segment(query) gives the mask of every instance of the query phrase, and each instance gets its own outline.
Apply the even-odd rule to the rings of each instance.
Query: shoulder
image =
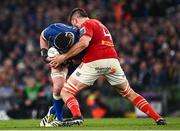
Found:
[[[93,22],[90,18],[89,20],[87,20],[81,25],[80,30],[80,34],[82,34],[82,32],[83,32],[87,29],[91,29],[93,26]]]
[[[47,32],[51,30],[52,30],[52,29],[54,26],[54,24],[52,24],[48,26],[41,32],[43,33]]]
[[[57,24],[52,24],[48,26],[41,32],[41,36],[45,39],[48,40],[51,35],[57,30],[55,25]]]
[[[81,26],[81,28],[86,27],[90,27],[88,28],[96,26],[97,24],[101,23],[101,22],[95,19],[88,19],[90,20],[86,20]]]
[[[62,23],[54,23],[50,25],[44,30],[57,30],[68,29],[72,29],[72,26],[67,25]]]
[[[77,30],[77,28],[73,26],[68,25],[63,23],[56,23],[53,25],[57,28],[61,28],[60,29],[62,28],[68,30]]]
[[[82,25],[82,26],[91,25],[94,23],[93,19],[88,19],[90,20],[86,20]]]

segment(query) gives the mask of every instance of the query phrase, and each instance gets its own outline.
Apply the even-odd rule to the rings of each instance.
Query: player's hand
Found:
[[[52,62],[51,59],[54,57],[48,57],[47,60],[50,61],[48,64],[49,67],[53,68],[57,68],[57,66],[58,66],[56,62]]]
[[[50,67],[56,69],[59,65],[59,64],[55,62],[52,62],[48,64],[49,66]]]
[[[49,65],[54,68],[56,68],[65,61],[65,57],[62,53],[62,55],[57,55],[54,57],[48,58],[50,61]]]

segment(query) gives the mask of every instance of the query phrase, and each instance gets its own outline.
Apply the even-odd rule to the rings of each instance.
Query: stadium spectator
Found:
[[[48,106],[49,104],[47,101],[46,95],[43,89],[41,84],[37,82],[35,78],[33,76],[27,75],[25,76],[24,77],[24,82],[23,89],[20,96],[18,98],[16,95],[16,100],[17,98],[19,102],[15,105],[9,110],[8,111],[8,115],[12,118],[19,118],[17,119],[26,118],[39,118],[43,117],[47,110],[48,110]]]
[[[45,97],[45,95],[42,89],[42,88],[41,84],[37,82],[35,78],[32,77],[34,76],[25,76],[24,80],[25,82],[23,96],[24,94],[23,98],[23,102],[22,105],[23,106],[21,110],[25,112],[24,113],[27,117],[28,118],[36,118],[38,116],[42,117],[42,114],[39,113],[41,113],[43,108],[46,109],[47,109],[47,104],[42,106],[43,105],[39,103],[43,101],[41,101],[41,98]],[[45,98],[44,101],[46,100]]]

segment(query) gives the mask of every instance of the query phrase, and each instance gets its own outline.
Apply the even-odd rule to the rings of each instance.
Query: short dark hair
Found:
[[[68,32],[63,32],[61,33],[60,33],[56,36],[54,40],[54,44],[55,48],[57,48],[60,53],[62,54],[68,51],[71,46],[72,48],[72,46],[74,42],[74,37],[72,33]]]
[[[74,8],[71,12],[69,16],[69,22],[71,22],[73,16],[76,15],[78,17],[88,17],[88,15],[86,11],[82,8]]]

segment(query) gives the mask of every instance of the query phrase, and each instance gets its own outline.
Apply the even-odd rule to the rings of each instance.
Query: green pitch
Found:
[[[52,128],[45,128],[39,127],[39,121],[41,120],[16,120],[0,121],[0,129],[11,130],[94,130],[92,129],[97,130],[127,130],[125,129],[132,130],[172,130],[179,129],[180,131],[180,118],[166,118],[168,125],[162,126],[157,126],[152,119],[146,118],[107,118],[105,119],[101,119],[97,120],[91,119],[85,119],[84,124],[81,126],[62,127]]]

